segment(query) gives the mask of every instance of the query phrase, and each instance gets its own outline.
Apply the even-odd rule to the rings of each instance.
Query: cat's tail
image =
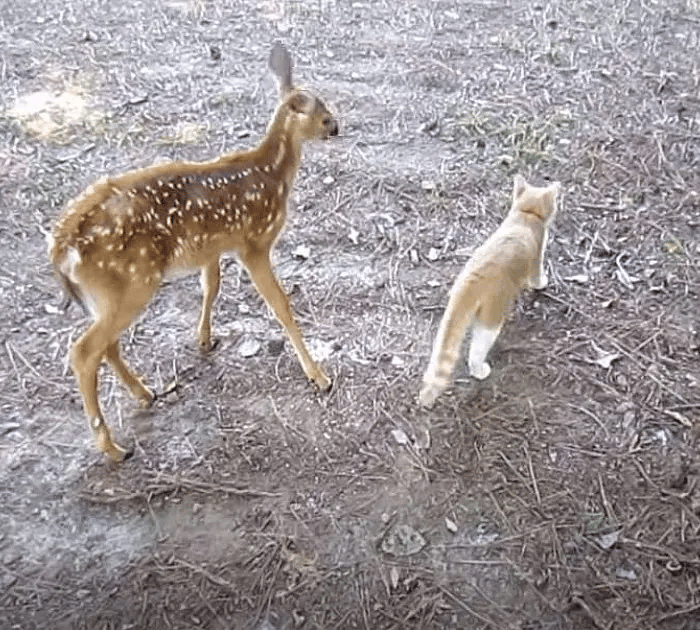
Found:
[[[479,279],[468,274],[465,279],[459,278],[451,290],[448,303],[437,333],[429,365],[423,378],[423,385],[419,397],[419,401],[423,406],[430,407],[441,393],[449,386],[455,366],[460,354],[460,349],[465,335],[479,306],[480,298]]]

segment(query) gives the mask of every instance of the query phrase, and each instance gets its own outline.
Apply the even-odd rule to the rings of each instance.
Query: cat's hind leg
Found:
[[[497,338],[502,328],[502,322],[496,326],[487,326],[476,320],[472,329],[472,334],[468,360],[470,373],[473,377],[479,380],[483,380],[489,376],[491,369],[486,360],[487,355]]]

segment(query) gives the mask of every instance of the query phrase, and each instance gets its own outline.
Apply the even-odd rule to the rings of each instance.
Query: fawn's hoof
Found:
[[[111,442],[103,451],[110,460],[116,463],[120,463],[128,460],[132,458],[134,454],[134,447],[132,446],[127,448],[123,447],[115,442]]]
[[[149,409],[153,403],[156,399],[156,394],[149,390],[145,390],[145,391],[139,394],[137,398],[139,406],[143,409]]]
[[[331,390],[333,384],[331,379],[323,372],[319,372],[316,376],[311,379],[314,384],[320,391],[327,392]]]
[[[199,344],[199,348],[202,353],[207,353],[211,352],[217,348],[219,344],[219,338],[210,339],[212,338],[208,338],[204,340],[200,339]]]

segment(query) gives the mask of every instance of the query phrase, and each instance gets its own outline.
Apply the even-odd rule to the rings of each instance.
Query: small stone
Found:
[[[261,345],[259,341],[253,338],[250,338],[245,340],[239,345],[237,350],[239,355],[244,358],[248,358],[253,356],[259,352]]]
[[[309,246],[305,245],[299,245],[294,249],[292,253],[294,257],[302,259],[308,259],[310,255],[310,250]]]
[[[405,556],[414,555],[421,551],[427,543],[424,537],[416,530],[412,527],[406,524],[398,524],[388,530],[381,543],[381,549],[386,553],[395,556]]]
[[[284,348],[284,338],[277,338],[275,339],[270,339],[267,344],[267,351],[270,356],[279,356],[282,352]]]
[[[393,429],[391,433],[396,442],[401,445],[405,445],[409,443],[409,438],[403,430],[399,429]]]

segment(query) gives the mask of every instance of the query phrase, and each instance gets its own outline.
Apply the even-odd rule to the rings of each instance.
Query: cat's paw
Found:
[[[440,394],[444,391],[445,387],[437,383],[434,382],[430,383],[424,383],[419,395],[419,402],[424,407],[431,408]]]
[[[478,364],[470,364],[469,368],[470,370],[470,374],[475,378],[479,380],[484,380],[490,375],[491,369],[487,362],[483,362]]]
[[[546,273],[542,273],[542,274],[532,282],[532,288],[537,290],[541,290],[547,287],[549,282],[548,276]]]

